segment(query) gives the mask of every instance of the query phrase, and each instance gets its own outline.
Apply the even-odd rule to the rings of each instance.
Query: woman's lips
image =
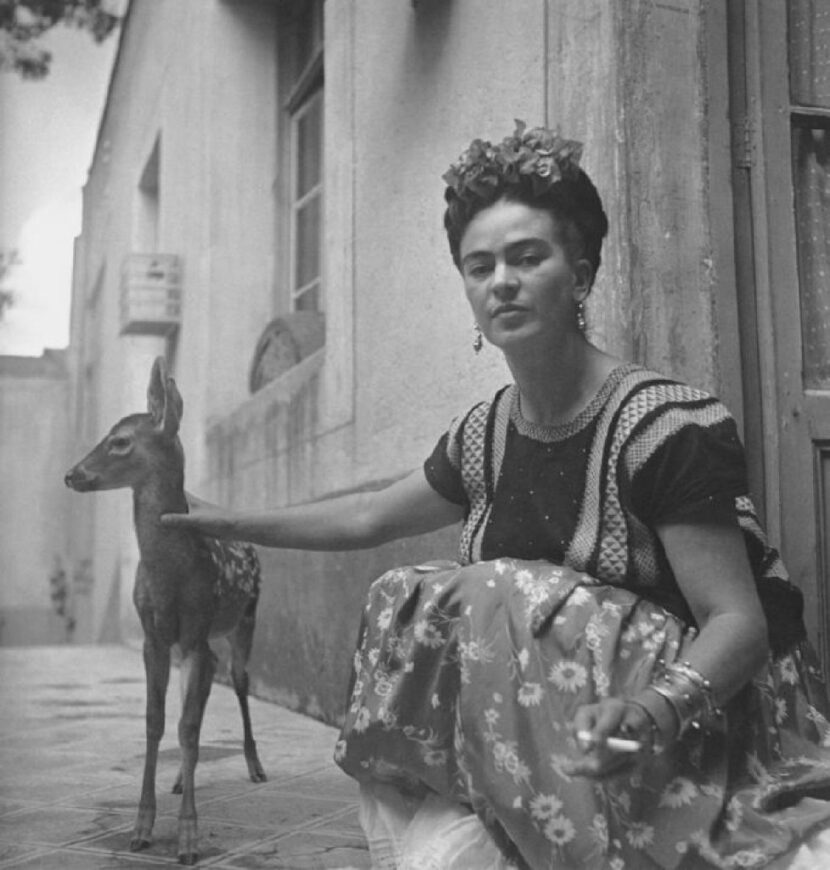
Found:
[[[503,315],[522,313],[526,312],[528,310],[522,306],[511,304],[497,306],[493,311],[491,315],[494,318]]]

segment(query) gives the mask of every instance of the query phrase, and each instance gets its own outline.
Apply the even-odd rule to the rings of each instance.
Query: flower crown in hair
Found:
[[[518,184],[523,177],[530,178],[534,195],[541,195],[561,179],[570,179],[577,176],[583,147],[582,143],[564,139],[549,129],[539,127],[528,130],[524,122],[517,119],[515,132],[496,146],[477,138],[441,178],[462,199],[485,197],[501,185]]]

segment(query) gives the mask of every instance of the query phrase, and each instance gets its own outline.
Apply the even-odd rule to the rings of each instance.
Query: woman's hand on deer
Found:
[[[171,513],[163,514],[161,518],[162,525],[168,527],[190,529],[213,537],[222,538],[231,536],[232,524],[229,512],[187,495],[189,509],[189,513]]]

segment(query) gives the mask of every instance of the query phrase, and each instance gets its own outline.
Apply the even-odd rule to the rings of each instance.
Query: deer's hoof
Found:
[[[250,769],[250,778],[252,782],[257,783],[267,782],[267,776],[264,771],[260,768]]]
[[[148,838],[140,837],[132,837],[130,844],[130,851],[135,852],[141,851],[150,848],[151,842]]]
[[[179,863],[183,865],[192,866],[198,864],[198,853],[194,852],[189,852],[187,853],[180,853],[178,857]]]
[[[183,788],[181,782],[177,780],[174,784],[172,788],[172,794],[179,795],[183,793]]]

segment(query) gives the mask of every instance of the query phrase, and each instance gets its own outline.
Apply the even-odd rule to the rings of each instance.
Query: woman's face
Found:
[[[585,298],[590,290],[591,268],[585,259],[572,262],[563,243],[559,223],[548,211],[508,200],[500,200],[477,214],[468,225],[460,244],[460,266],[466,293],[476,320],[485,337],[504,351],[519,350],[525,345],[561,340],[568,333],[577,333],[575,308],[577,300]]]

